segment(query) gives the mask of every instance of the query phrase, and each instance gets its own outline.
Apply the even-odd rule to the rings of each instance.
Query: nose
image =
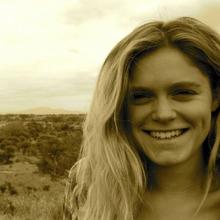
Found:
[[[168,98],[163,97],[165,98],[161,98],[156,101],[154,107],[152,114],[152,119],[155,121],[163,122],[167,122],[176,118],[176,111],[173,109],[171,104]]]

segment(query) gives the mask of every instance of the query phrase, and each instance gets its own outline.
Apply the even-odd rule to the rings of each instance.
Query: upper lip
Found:
[[[149,132],[155,131],[156,132],[166,132],[178,130],[185,130],[189,128],[180,128],[166,129],[145,129],[145,128],[141,130]]]

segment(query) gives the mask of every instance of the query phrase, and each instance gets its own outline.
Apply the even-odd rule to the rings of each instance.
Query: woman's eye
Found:
[[[181,94],[186,95],[191,95],[196,94],[196,92],[192,90],[180,89],[182,90],[178,90],[174,91],[174,94],[179,95],[177,94],[183,95]]]
[[[148,102],[153,98],[153,94],[151,94],[147,92],[135,92],[131,93],[131,97],[130,95],[132,103],[136,104],[140,104]]]
[[[193,90],[185,89],[177,89],[179,90],[175,90],[172,94],[173,96],[178,98],[189,99],[193,97],[193,96],[197,94],[197,92]]]

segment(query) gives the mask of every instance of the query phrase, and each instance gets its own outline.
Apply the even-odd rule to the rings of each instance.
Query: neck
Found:
[[[204,185],[206,181],[206,166],[203,159],[202,152],[201,155],[196,155],[196,159],[195,157],[190,160],[184,162],[184,163],[172,165],[164,166],[157,165],[153,163],[149,163],[149,174],[148,178],[149,186],[149,190],[152,192],[156,192],[160,194],[179,195],[200,195],[204,193]]]

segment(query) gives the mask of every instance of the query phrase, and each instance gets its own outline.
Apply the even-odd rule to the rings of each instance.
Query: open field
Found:
[[[81,127],[82,118],[75,123],[62,116],[58,117],[56,116],[48,118],[41,118],[37,120],[36,116],[28,117],[33,126],[30,126],[27,120],[5,120],[3,125],[0,129],[0,220],[58,220],[62,219],[62,208],[64,196],[65,183],[68,172],[68,170],[75,161],[77,156],[81,139],[79,131]],[[38,125],[38,131],[36,128]]]
[[[44,220],[48,219],[61,219],[62,209],[63,196],[65,185],[65,179],[62,178],[58,179],[53,179],[48,175],[43,174],[39,173],[36,165],[31,164],[27,162],[18,162],[10,165],[2,165],[0,171],[0,192],[1,190],[0,199],[0,219],[17,219],[26,220],[31,219],[35,220],[40,219]]]

